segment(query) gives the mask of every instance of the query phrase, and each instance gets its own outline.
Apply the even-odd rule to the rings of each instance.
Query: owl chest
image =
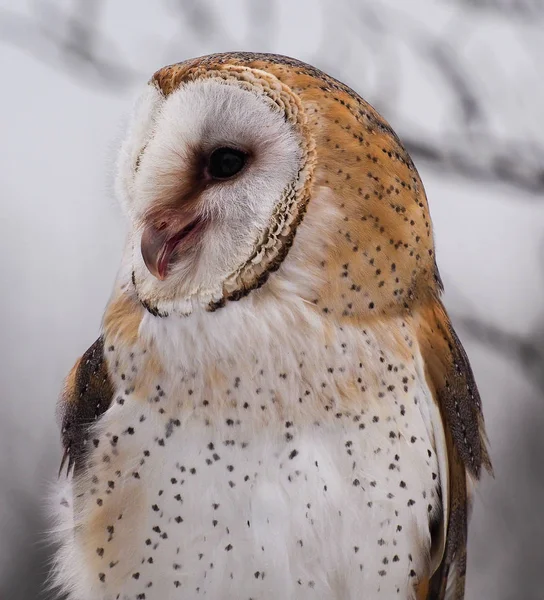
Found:
[[[410,598],[424,565],[426,533],[419,530],[437,504],[435,481],[437,466],[429,430],[414,399],[426,396],[417,380],[402,400],[391,394],[384,400],[364,395],[361,375],[347,368],[334,379],[335,366],[322,366],[314,380],[299,370],[275,369],[273,383],[264,365],[254,365],[250,373],[229,369],[229,375],[217,371],[204,377],[196,372],[182,374],[174,386],[158,380],[145,398],[121,385],[114,403],[98,427],[88,477],[76,483],[82,491],[77,511],[81,520],[79,550],[93,557],[87,568],[92,586],[103,598],[192,598],[239,598],[241,589],[248,598],[329,598],[392,597]]]

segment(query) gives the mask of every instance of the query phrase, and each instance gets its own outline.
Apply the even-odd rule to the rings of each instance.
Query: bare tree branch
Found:
[[[43,10],[48,16],[49,26],[36,19],[26,17],[14,12],[0,9],[0,41],[18,47],[35,58],[57,68],[60,66],[67,71],[70,76],[78,78],[87,85],[106,87],[114,92],[123,89],[137,77],[137,73],[129,67],[116,51],[106,53],[97,51],[102,46],[114,47],[113,43],[75,12],[67,16],[51,5],[42,5]],[[88,9],[84,6],[84,13],[88,14]],[[80,1],[80,5],[91,4]],[[62,35],[66,30],[66,36]]]
[[[417,161],[426,162],[440,170],[459,175],[468,179],[491,182],[502,182],[531,193],[535,201],[542,200],[541,194],[544,190],[544,147],[531,148],[526,142],[502,141],[481,135],[471,135],[469,139],[446,137],[442,140],[426,140],[413,134],[403,137],[401,128],[400,134],[408,150]],[[466,146],[472,147],[469,151]]]
[[[481,10],[494,11],[504,13],[511,17],[531,18],[544,16],[544,4],[543,0],[446,0],[446,2],[458,4],[463,4],[468,7]]]
[[[454,320],[464,329],[469,336],[487,347],[513,361],[519,365],[536,386],[539,391],[544,395],[544,335],[534,334],[530,336],[524,336],[506,331],[500,327],[471,316],[461,316]]]
[[[232,44],[232,40],[223,26],[218,16],[217,11],[209,2],[209,0],[171,0],[170,4],[179,18],[184,30],[188,30],[201,42],[211,46],[219,40],[228,47]]]
[[[427,162],[436,168],[470,179],[485,181],[499,181],[536,194],[544,192],[544,140],[531,143],[496,137],[488,128],[489,108],[483,104],[481,93],[472,78],[472,70],[459,58],[459,49],[444,37],[425,30],[418,21],[385,12],[371,3],[347,0],[342,10],[335,1],[325,0],[315,6],[322,11],[327,24],[321,45],[311,61],[340,78],[351,76],[343,68],[353,60],[354,41],[370,48],[367,53],[356,50],[361,61],[368,60],[379,73],[378,82],[367,98],[390,118],[416,160]],[[85,84],[104,87],[113,92],[123,90],[137,79],[146,80],[148,76],[131,68],[114,42],[104,35],[101,20],[107,0],[72,0],[69,10],[62,10],[50,0],[35,2],[32,17],[0,9],[0,38],[6,43],[17,46],[45,63],[62,68]],[[410,123],[397,111],[400,92],[399,50],[387,41],[392,39],[404,41],[421,61],[422,69],[431,65],[446,100],[457,108],[451,117],[451,131],[432,135],[424,132],[418,122]],[[225,29],[216,7],[207,0],[169,0],[168,4],[180,25],[180,32],[172,42],[178,50],[188,34],[203,47],[239,47]],[[249,31],[246,42],[273,50],[273,22],[277,18],[276,3],[263,0],[252,0],[245,3]],[[544,11],[544,0],[462,0],[467,6],[511,12]]]

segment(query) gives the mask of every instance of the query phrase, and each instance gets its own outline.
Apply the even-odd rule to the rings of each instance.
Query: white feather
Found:
[[[261,233],[268,227],[274,208],[288,184],[294,180],[300,167],[301,151],[299,135],[285,119],[279,108],[264,97],[231,84],[209,79],[187,83],[165,98],[151,85],[138,104],[119,160],[118,193],[133,223],[134,267],[141,295],[146,296],[156,294],[176,299],[173,305],[184,303],[191,309],[193,296],[218,293],[225,278],[249,258]],[[217,184],[203,192],[198,210],[212,221],[199,244],[200,249],[197,261],[192,257],[178,261],[166,281],[158,281],[147,271],[140,252],[141,219],[160,197],[175,194],[179,181],[189,169],[189,160],[196,150],[204,156],[221,146],[233,146],[251,151],[253,159],[249,168],[236,181]]]
[[[149,346],[159,347],[165,373],[156,380],[164,395],[157,401],[130,393],[122,405],[115,403],[104,416],[94,436],[101,441],[94,455],[97,494],[83,498],[74,522],[81,528],[76,538],[68,527],[60,560],[62,567],[60,580],[76,600],[135,598],[143,592],[147,600],[208,597],[225,599],[246,598],[324,599],[413,598],[414,574],[426,572],[429,559],[429,518],[440,510],[436,481],[430,476],[438,470],[431,410],[432,402],[419,357],[395,374],[387,365],[401,365],[401,357],[390,350],[397,342],[384,331],[362,333],[358,328],[329,329],[328,323],[296,293],[286,294],[281,303],[250,297],[212,314],[197,309],[190,317],[144,318],[140,333]],[[102,560],[92,556],[97,549],[86,547],[80,540],[101,538],[94,525],[102,510],[123,512],[123,519],[115,524],[116,547]],[[400,383],[401,376],[410,378],[410,392],[393,391],[378,399],[380,381]],[[129,490],[119,501],[105,495],[110,477]],[[103,448],[116,435],[118,457],[102,463]],[[368,385],[366,394],[350,387],[359,378]],[[118,377],[118,394],[123,395],[128,382]],[[104,497],[110,508],[96,507],[96,497]],[[323,395],[331,400],[331,411],[323,409]],[[381,350],[384,361],[377,370],[375,357]],[[135,468],[139,474],[137,493],[132,475]],[[140,466],[144,448],[152,452]],[[109,560],[120,562],[113,570],[107,567]],[[99,582],[99,572],[107,574],[105,583]],[[401,323],[390,323],[392,331]]]

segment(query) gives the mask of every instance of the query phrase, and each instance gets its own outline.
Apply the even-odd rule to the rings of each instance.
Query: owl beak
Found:
[[[198,219],[189,223],[172,236],[171,228],[165,226],[159,227],[149,223],[144,229],[141,240],[141,253],[145,264],[147,268],[153,276],[162,281],[166,279],[170,265],[173,261],[175,255],[179,254],[182,250],[181,246],[188,247],[194,238],[194,234],[200,229],[202,222]]]
[[[148,225],[143,232],[141,240],[141,251],[144,262],[147,268],[153,276],[160,280],[164,280],[166,276],[167,266],[173,250],[169,247],[168,240],[168,231],[159,229],[152,225]]]

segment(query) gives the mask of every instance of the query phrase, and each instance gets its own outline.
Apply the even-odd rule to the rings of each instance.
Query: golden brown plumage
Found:
[[[426,381],[439,410],[444,429],[448,472],[445,478],[443,522],[431,522],[433,571],[422,576],[417,591],[417,599],[442,600],[449,583],[455,600],[464,598],[468,509],[467,502],[467,479],[479,479],[483,469],[492,471],[487,451],[481,403],[468,360],[441,302],[441,284],[435,260],[431,222],[425,191],[413,163],[391,128],[377,112],[348,87],[312,67],[282,56],[239,53],[206,56],[163,68],[150,81],[166,98],[188,83],[209,78],[232,82],[262,94],[282,109],[300,138],[303,154],[298,179],[270,253],[256,247],[251,259],[224,285],[221,299],[212,299],[206,307],[211,311],[221,310],[231,302],[255,293],[255,302],[265,302],[270,295],[281,299],[282,283],[289,278],[281,269],[285,261],[300,261],[314,275],[303,301],[334,330],[351,327],[373,330],[386,346],[393,322],[403,326],[391,334],[399,339],[395,353],[410,362],[418,348],[424,363]],[[103,360],[109,346],[116,361],[124,360],[113,347],[145,348],[147,371],[140,371],[131,385],[137,390],[150,389],[162,371],[160,351],[140,340],[139,329],[147,310],[160,320],[168,314],[153,305],[154,298],[138,295],[138,277],[132,271],[132,282],[115,296],[106,311],[104,335],[82,359],[63,396],[64,408],[64,443],[77,467],[82,465],[85,452],[83,438],[69,433],[86,429],[91,417],[107,409],[113,396],[112,361]],[[175,210],[179,199],[167,190],[153,208],[153,215]],[[322,238],[314,239],[312,227],[320,220],[323,203],[332,215]],[[135,164],[136,171],[147,154],[144,146]],[[345,392],[351,403],[358,398]],[[270,240],[269,232],[260,243]]]

